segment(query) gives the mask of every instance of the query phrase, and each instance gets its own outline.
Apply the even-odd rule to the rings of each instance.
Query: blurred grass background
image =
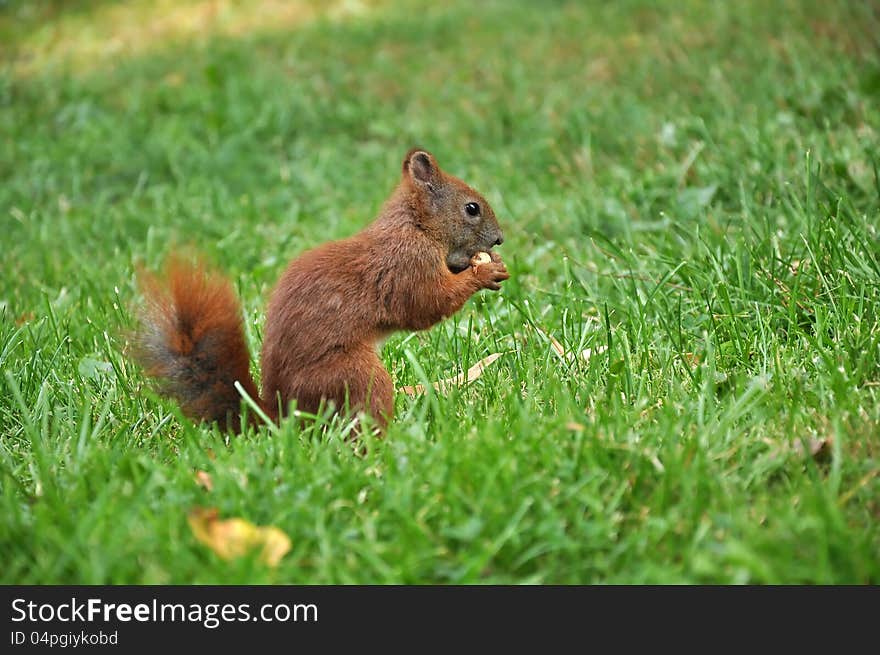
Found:
[[[876,2],[568,2],[154,1],[0,2],[0,235],[5,263],[0,286],[2,505],[0,544],[5,582],[876,582],[880,579],[878,282],[880,19]],[[173,245],[193,244],[231,275],[243,300],[253,352],[258,352],[266,295],[287,261],[307,247],[353,233],[370,220],[395,184],[403,152],[417,143],[490,198],[505,232],[504,256],[514,276],[501,294],[476,297],[459,315],[426,334],[393,336],[382,354],[398,385],[447,377],[493,351],[508,353],[473,386],[449,395],[398,399],[396,425],[366,458],[353,457],[334,434],[286,424],[280,435],[250,434],[234,441],[175,417],[173,405],[155,399],[123,353],[136,293],[134,266],[158,267]],[[226,564],[205,551],[188,534],[185,510],[199,503],[284,528],[295,548],[276,571],[249,559]],[[192,483],[193,471],[209,470],[216,487],[209,495]]]

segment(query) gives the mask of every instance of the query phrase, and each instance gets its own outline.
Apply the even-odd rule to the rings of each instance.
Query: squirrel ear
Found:
[[[413,149],[406,156],[403,163],[403,172],[408,173],[414,180],[423,184],[429,185],[436,179],[438,171],[438,167],[432,155],[426,151],[419,149]]]

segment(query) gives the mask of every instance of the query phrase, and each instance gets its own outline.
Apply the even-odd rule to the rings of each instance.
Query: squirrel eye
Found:
[[[474,217],[480,214],[480,207],[477,203],[471,202],[465,205],[465,209],[468,215]]]

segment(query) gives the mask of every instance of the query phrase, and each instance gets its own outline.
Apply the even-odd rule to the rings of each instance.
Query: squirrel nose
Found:
[[[499,233],[494,243],[494,245],[498,246],[502,244],[504,240],[503,235]]]

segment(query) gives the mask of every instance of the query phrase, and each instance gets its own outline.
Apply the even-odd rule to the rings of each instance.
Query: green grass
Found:
[[[175,3],[183,14],[159,25],[167,7],[139,1],[124,4],[0,3],[0,368],[0,583],[880,583],[880,9],[875,2],[485,2],[403,2],[339,3],[323,18],[302,3],[276,18],[277,3],[224,3],[208,28],[186,32],[187,12],[204,18],[206,3]],[[180,418],[173,404],[157,398],[125,352],[137,299],[136,267],[157,268],[174,245],[192,245],[228,272],[242,298],[252,352],[259,351],[267,295],[288,259],[317,243],[351,234],[370,221],[395,183],[403,153],[415,143],[433,151],[443,167],[467,180],[491,200],[507,237],[501,250],[513,276],[500,293],[478,295],[456,316],[426,333],[394,335],[382,352],[397,386],[447,378],[493,352],[505,353],[477,382],[445,395],[397,396],[395,423],[361,458],[343,441],[340,423],[301,427],[293,422],[232,438]],[[274,570],[251,557],[225,562],[194,540],[185,517],[195,505],[282,529],[292,538],[292,550]],[[215,484],[210,493],[193,482],[195,471],[208,471]],[[560,357],[549,338],[573,355]]]

